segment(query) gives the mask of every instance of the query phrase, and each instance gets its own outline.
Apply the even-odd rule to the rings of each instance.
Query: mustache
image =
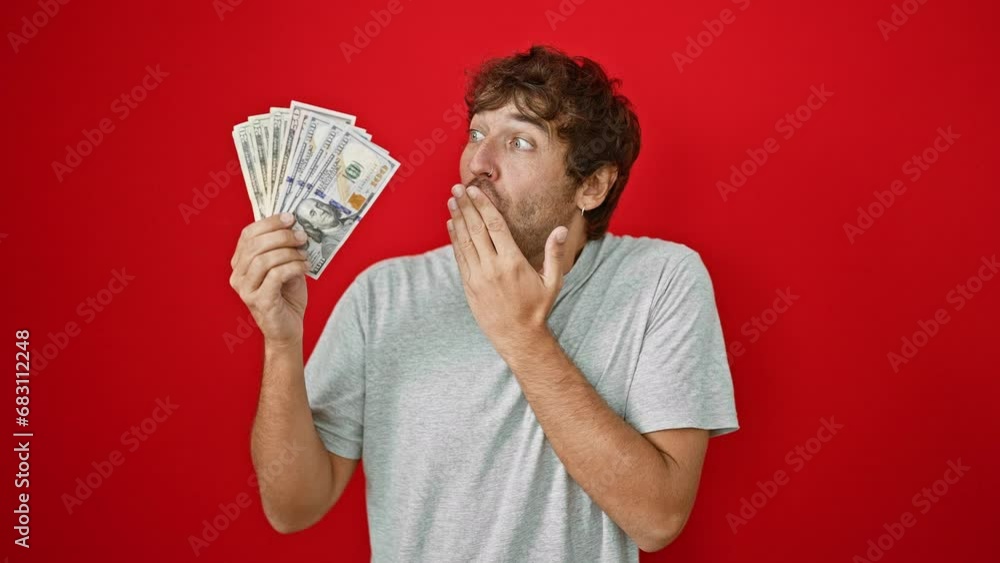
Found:
[[[476,176],[468,185],[475,186],[484,191],[484,192],[488,190],[491,192],[495,193],[493,182],[488,178],[480,176]]]

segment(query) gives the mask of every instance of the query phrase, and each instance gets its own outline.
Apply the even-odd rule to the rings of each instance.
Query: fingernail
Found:
[[[307,237],[306,233],[303,231],[295,231],[294,236],[297,240],[301,241],[305,241]]]
[[[300,249],[299,251],[300,255],[304,258],[308,258],[309,256],[308,252],[304,249]]]
[[[449,198],[448,201],[448,206],[452,211],[457,210],[458,206],[457,207],[457,203],[454,198]]]
[[[449,231],[452,231],[454,229],[453,222],[450,218],[447,222],[447,227]]]
[[[464,191],[462,186],[461,185],[457,185],[452,188],[452,192],[455,197],[457,198],[462,196],[463,191]]]
[[[562,243],[566,240],[568,232],[567,230],[563,230],[556,234],[556,238],[557,242]]]
[[[475,199],[478,195],[478,190],[477,188],[473,186],[469,186],[466,190],[470,198]]]
[[[293,222],[293,218],[291,214],[286,212],[282,213],[281,214],[280,219],[282,223],[286,224],[290,224]]]

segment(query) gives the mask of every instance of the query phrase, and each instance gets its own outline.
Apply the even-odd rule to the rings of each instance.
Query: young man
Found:
[[[698,253],[680,243],[607,234],[607,226],[639,151],[641,130],[629,103],[596,62],[535,46],[527,52],[487,63],[472,80],[466,97],[470,119],[469,139],[460,160],[460,179],[448,198],[450,244],[422,254],[380,261],[359,274],[336,305],[307,364],[303,367],[302,330],[306,296],[303,258],[286,216],[268,217],[245,228],[233,257],[231,282],[251,310],[265,338],[264,375],[251,449],[258,470],[284,455],[290,442],[306,446],[275,479],[260,485],[265,514],[276,529],[287,534],[313,525],[334,505],[363,457],[373,561],[638,561],[638,550],[658,551],[679,535],[692,509],[709,438],[738,429],[731,379],[711,279]]]

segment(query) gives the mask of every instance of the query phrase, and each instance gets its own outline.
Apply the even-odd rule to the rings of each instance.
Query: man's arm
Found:
[[[562,286],[568,228],[557,226],[547,238],[541,274],[529,263],[514,240],[503,217],[477,187],[453,186],[447,227],[469,306],[480,328],[512,370],[553,448],[571,475],[591,497],[644,551],[657,551],[679,535],[693,505],[708,439],[708,431],[692,428],[649,433],[648,440],[610,409],[562,350],[546,322]],[[652,352],[643,371],[676,379],[690,387],[692,377],[706,373],[700,366],[667,361],[676,358],[700,358],[714,368],[716,359],[688,347],[701,340],[703,330],[710,330],[709,337],[721,343],[721,328],[710,300],[711,287],[707,272],[693,267],[673,295],[673,303],[686,303],[700,309],[673,316],[671,300],[658,299],[647,336],[655,340],[681,339],[687,344],[679,348],[682,354],[664,358]],[[650,396],[636,399],[662,405],[665,386],[652,385]],[[725,390],[720,371],[711,372],[720,393]],[[688,318],[681,326],[671,327],[666,318]],[[659,419],[642,423],[645,428],[663,423]]]
[[[526,339],[516,352],[508,352],[504,358],[513,371],[547,438],[570,475],[607,514],[643,551],[652,552],[663,548],[678,536],[686,523],[695,499],[708,441],[708,430],[688,428],[640,434],[611,409],[564,352],[550,331]]]
[[[305,387],[302,347],[300,343],[290,346],[274,346],[265,344],[264,372],[258,409],[252,431],[251,452],[258,479],[264,512],[272,527],[282,533],[292,533],[310,527],[323,517],[338,500],[354,473],[358,460],[345,458],[327,451],[314,425]]]
[[[232,272],[230,284],[247,306],[264,337],[264,369],[257,415],[254,422],[250,447],[265,514],[274,528],[286,534],[312,525],[324,515],[336,501],[350,479],[358,462],[327,453],[314,425],[305,387],[302,341],[304,311],[307,303],[306,273],[306,254],[301,248],[305,233],[292,231],[293,216],[282,212],[249,224],[241,233],[231,261]]]

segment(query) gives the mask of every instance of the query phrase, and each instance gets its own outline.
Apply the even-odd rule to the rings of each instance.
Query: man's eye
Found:
[[[469,140],[474,142],[478,141],[482,139],[483,135],[480,131],[473,129],[472,128],[469,132],[470,135]]]
[[[516,149],[523,150],[529,150],[534,148],[532,144],[524,138],[517,137],[512,140]]]

